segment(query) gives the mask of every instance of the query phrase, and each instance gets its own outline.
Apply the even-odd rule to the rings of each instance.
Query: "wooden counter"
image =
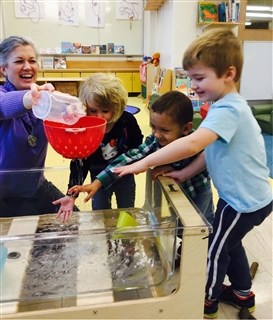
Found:
[[[128,93],[141,93],[141,83],[139,73],[139,68],[142,61],[107,61],[71,60],[67,60],[67,69],[41,69],[38,75],[37,81],[41,83],[46,82],[52,82],[57,90],[74,95],[78,95],[78,91],[80,83],[90,76],[96,73],[101,72],[113,73],[122,80],[125,87]],[[0,82],[4,82],[4,78],[0,78]]]

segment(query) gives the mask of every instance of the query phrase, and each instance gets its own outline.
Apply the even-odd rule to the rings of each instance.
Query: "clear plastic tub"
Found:
[[[120,210],[108,210],[74,214],[71,224],[63,225],[56,220],[55,215],[44,215],[39,217],[15,218],[10,221],[2,221],[2,224],[16,223],[18,229],[27,222],[30,225],[35,225],[35,233],[1,236],[1,244],[8,249],[8,255],[2,276],[9,279],[9,284],[3,281],[1,297],[2,303],[18,299],[22,300],[35,299],[42,297],[52,298],[72,296],[112,290],[123,290],[145,288],[160,285],[171,277],[175,242],[176,222],[176,217],[167,216],[159,221],[155,215],[142,209],[125,209],[140,225],[133,227],[124,227],[119,229],[115,228]],[[16,281],[17,273],[11,273],[10,265],[18,264],[18,269],[23,263],[25,267],[24,283],[19,297],[6,295],[6,285],[10,287],[10,281]]]
[[[177,292],[185,301],[183,308],[187,305],[188,290],[192,285],[184,280],[193,275],[193,287],[205,280],[206,248],[208,227],[203,217],[198,214],[174,182],[164,178],[167,182],[163,189],[162,184],[151,181],[148,176],[143,198],[144,202],[142,208],[129,208],[94,211],[86,211],[85,204],[80,207],[81,211],[75,212],[70,221],[64,225],[57,219],[55,213],[31,216],[24,212],[20,212],[20,217],[0,218],[1,268],[1,282],[0,303],[1,313],[5,318],[32,315],[37,318],[53,312],[55,318],[65,312],[73,311],[74,318],[78,317],[78,311],[87,312],[86,306],[102,310],[104,306],[122,310],[119,301],[127,300],[133,295],[135,299],[167,296],[171,296],[173,291],[164,290],[175,281],[175,291],[184,283],[182,290]],[[36,176],[48,178],[61,189],[65,189],[69,170],[65,168],[45,168],[44,170],[0,171],[0,182],[17,181],[26,181]],[[183,233],[183,249],[182,254],[186,254],[181,273],[181,279],[174,280],[174,265],[177,247],[177,233]],[[202,295],[195,295],[199,306],[203,306]],[[131,217],[125,221],[120,219],[120,215],[125,213]],[[154,312],[147,306],[147,316]],[[181,218],[181,210],[185,210],[185,215]],[[193,247],[196,254],[190,255]],[[162,304],[160,299],[155,303]]]

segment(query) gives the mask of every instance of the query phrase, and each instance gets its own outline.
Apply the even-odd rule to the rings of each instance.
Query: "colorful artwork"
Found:
[[[217,6],[214,2],[208,1],[201,1],[203,2],[199,2],[199,22],[207,22],[218,21],[218,10]]]

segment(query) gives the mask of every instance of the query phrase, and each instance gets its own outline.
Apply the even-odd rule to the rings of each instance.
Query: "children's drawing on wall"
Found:
[[[69,1],[59,1],[59,9],[58,13],[59,17],[59,24],[75,26],[78,26],[79,24],[79,4],[78,2],[67,0]]]
[[[85,22],[87,26],[91,27],[100,28],[104,28],[105,26],[105,1],[103,0],[92,0],[88,1],[85,1]]]
[[[45,17],[44,8],[44,3],[43,1],[29,0],[22,0],[18,1],[14,1],[15,15],[16,18],[24,18],[29,19],[34,23],[35,23],[39,22],[40,18],[44,18]]]
[[[135,0],[136,1],[130,0],[122,0],[116,2],[116,18],[118,19],[122,19],[131,21],[136,20],[142,20],[143,5],[143,1]]]

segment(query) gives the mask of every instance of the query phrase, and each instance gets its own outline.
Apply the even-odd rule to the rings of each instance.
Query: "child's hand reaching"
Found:
[[[164,173],[165,178],[166,177],[169,177],[174,179],[178,182],[180,182],[180,183],[185,181],[189,179],[187,174],[187,170],[186,169],[182,169],[180,170],[175,170]]]
[[[149,169],[149,165],[148,167],[145,161],[146,159],[145,157],[145,159],[138,161],[130,165],[117,167],[114,168],[114,172],[120,177],[121,177],[128,174],[138,174],[146,171]]]
[[[67,222],[72,215],[75,201],[75,198],[68,196],[66,196],[52,202],[55,205],[59,205],[60,203],[60,207],[57,214],[56,219],[60,219],[62,222],[63,223]]]
[[[97,179],[95,179],[91,184],[81,185],[83,186],[79,185],[74,186],[68,190],[69,195],[70,194],[77,195],[81,192],[86,192],[89,194],[85,197],[84,202],[86,202],[92,198],[95,194],[102,186],[101,182]]]

